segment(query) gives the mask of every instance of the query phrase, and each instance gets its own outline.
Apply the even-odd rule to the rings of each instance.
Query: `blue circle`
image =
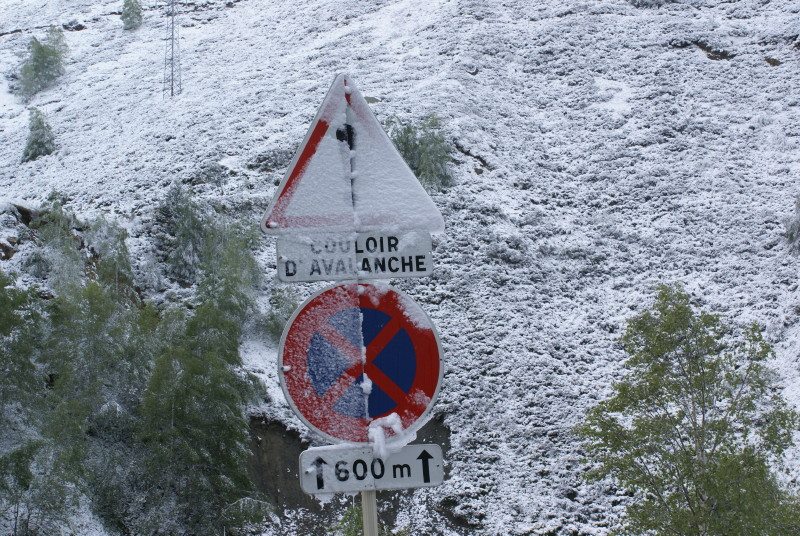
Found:
[[[411,338],[401,327],[371,362],[376,367],[404,393],[410,392],[416,374],[416,356]],[[314,333],[307,353],[309,377],[317,395],[321,397],[334,385],[350,366],[351,361],[319,333]],[[329,325],[357,348],[368,347],[392,318],[382,311],[361,307],[354,307],[339,311],[329,319]],[[390,413],[399,405],[373,380],[370,394],[366,396],[362,387],[364,377],[362,373],[334,405],[333,409],[340,414],[357,418],[374,418]]]

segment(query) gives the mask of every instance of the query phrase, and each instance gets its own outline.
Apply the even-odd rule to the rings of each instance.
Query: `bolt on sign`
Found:
[[[365,535],[376,534],[375,491],[440,485],[444,475],[441,448],[435,445],[405,445],[409,437],[426,422],[439,392],[443,373],[442,352],[436,328],[416,302],[384,282],[363,281],[431,276],[433,267],[431,234],[444,231],[444,219],[390,140],[350,77],[341,73],[335,79],[262,220],[262,231],[276,237],[278,277],[284,282],[342,281],[315,294],[296,310],[283,332],[279,350],[279,378],[283,392],[294,413],[321,439],[334,445],[306,450],[300,457],[300,482],[307,493],[363,492]]]

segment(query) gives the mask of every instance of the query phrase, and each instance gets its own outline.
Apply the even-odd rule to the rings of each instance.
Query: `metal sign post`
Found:
[[[376,490],[367,490],[361,492],[362,506],[362,515],[364,536],[378,536],[378,526],[377,511]]]

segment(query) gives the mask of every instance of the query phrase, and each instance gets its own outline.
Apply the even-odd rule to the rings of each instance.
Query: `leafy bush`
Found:
[[[52,130],[43,113],[36,108],[31,108],[29,114],[29,132],[22,158],[22,162],[27,162],[53,153],[56,149],[55,140]]]
[[[596,464],[589,477],[612,477],[622,486],[639,493],[637,500],[626,509],[625,534],[746,536],[754,534],[775,536],[800,533],[800,503],[779,486],[769,464],[778,461],[790,443],[799,418],[776,393],[765,361],[773,352],[754,325],[741,338],[734,339],[718,316],[693,310],[685,293],[678,288],[662,286],[652,308],[631,319],[622,341],[628,356],[625,378],[614,386],[613,396],[591,410],[579,431],[590,459]]]
[[[797,197],[795,204],[795,214],[793,218],[789,219],[786,223],[786,236],[791,249],[795,251],[800,251],[800,197]]]
[[[63,32],[60,28],[51,25],[43,41],[32,36],[28,46],[28,55],[21,67],[19,75],[21,93],[25,99],[29,99],[38,92],[50,86],[64,71],[64,59],[67,51],[67,47]]]
[[[438,191],[452,185],[453,181],[449,168],[449,164],[451,160],[452,149],[441,130],[441,120],[435,115],[429,115],[417,124],[400,122],[397,118],[390,118],[386,125],[391,139],[406,162],[426,189],[430,191]]]
[[[143,18],[142,9],[141,5],[138,0],[124,0],[121,16],[123,24],[123,29],[128,30],[133,30],[138,28],[141,26]]]

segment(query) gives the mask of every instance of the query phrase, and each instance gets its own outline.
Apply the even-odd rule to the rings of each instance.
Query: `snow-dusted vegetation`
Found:
[[[448,476],[441,487],[380,496],[382,519],[398,534],[606,535],[622,527],[626,509],[640,498],[641,489],[614,478],[586,479],[595,465],[577,432],[590,409],[613,396],[628,356],[621,339],[630,321],[650,309],[658,284],[682,284],[694,308],[715,312],[735,331],[757,322],[773,351],[762,364],[776,373],[774,394],[800,409],[800,309],[795,201],[799,193],[800,142],[798,5],[789,1],[625,1],[434,0],[185,1],[178,3],[183,93],[166,99],[162,87],[167,20],[162,3],[143,2],[142,25],[134,32],[123,29],[121,0],[50,1],[0,0],[0,355],[3,360],[0,508],[4,532],[24,522],[44,533],[113,534],[213,534],[239,526],[263,535],[327,533],[348,509],[336,500],[324,508],[294,497],[296,459],[268,442],[299,448],[306,431],[287,406],[276,379],[276,337],[292,306],[323,286],[309,283],[288,290],[275,281],[274,241],[256,234],[257,224],[335,73],[349,71],[380,120],[419,125],[433,113],[449,149],[451,185],[429,191],[445,217],[446,232],[434,238],[434,276],[393,282],[420,303],[441,330],[446,372],[434,426],[448,461]],[[25,86],[36,41],[47,44],[50,26],[63,29],[59,63],[47,56],[44,83]],[[22,163],[29,137],[30,105],[42,111],[52,131],[53,151]],[[797,445],[768,466],[781,490],[796,493],[800,471]],[[269,472],[247,471],[249,450]]]

